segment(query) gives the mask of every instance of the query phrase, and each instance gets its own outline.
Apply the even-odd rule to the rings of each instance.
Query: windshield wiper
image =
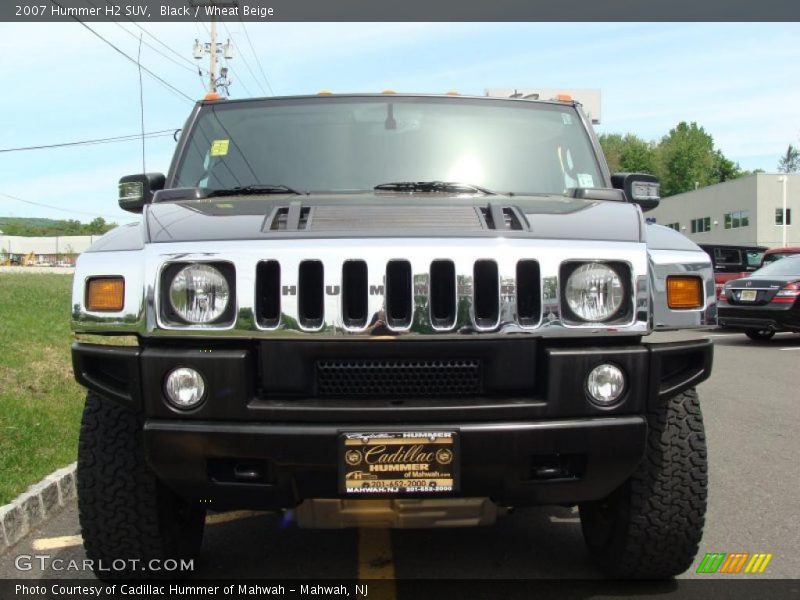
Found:
[[[284,185],[280,184],[276,185],[268,184],[252,184],[254,185],[240,186],[230,188],[216,189],[208,193],[208,197],[246,195],[290,194],[303,195],[304,193]]]
[[[472,193],[477,192],[486,195],[496,195],[496,192],[472,184],[456,182],[436,181],[424,181],[418,182],[402,181],[400,182],[391,182],[376,185],[373,189],[379,191],[418,192],[429,193],[427,192],[444,193]]]

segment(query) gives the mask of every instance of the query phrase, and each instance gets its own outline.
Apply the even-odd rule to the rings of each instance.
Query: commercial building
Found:
[[[54,265],[58,263],[68,263],[73,264],[78,255],[88,249],[94,241],[100,237],[99,235],[71,236],[30,237],[22,236],[7,236],[0,232],[0,264],[45,265]]]
[[[646,213],[646,217],[681,232],[698,244],[719,244],[756,245],[769,247],[790,246],[800,246],[800,174],[771,174],[759,173],[662,199],[658,208]],[[784,220],[784,201],[787,209]]]

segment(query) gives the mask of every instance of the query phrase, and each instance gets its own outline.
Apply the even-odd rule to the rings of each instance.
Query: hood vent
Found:
[[[470,206],[384,205],[331,205],[304,207],[297,201],[287,206],[276,208],[266,220],[262,231],[355,232],[359,231],[402,232],[479,232],[488,230],[509,231],[529,230],[526,219],[515,207],[501,206],[495,203],[480,207]]]
[[[311,207],[302,207],[300,201],[293,202],[287,207],[282,207],[278,208],[272,213],[268,219],[266,230],[279,231],[293,231],[304,230],[308,228],[311,211]]]
[[[479,209],[485,223],[487,229],[500,230],[528,230],[527,226],[523,226],[523,223],[527,224],[519,212],[514,207],[502,207],[495,203],[491,203],[487,206]]]

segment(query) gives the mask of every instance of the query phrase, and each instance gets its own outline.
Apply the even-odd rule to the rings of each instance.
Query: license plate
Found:
[[[745,302],[751,302],[756,300],[757,296],[757,290],[742,290],[740,293],[740,301]]]
[[[455,432],[411,432],[372,433],[364,432],[342,434],[340,440],[340,489],[347,496],[365,496],[381,494],[403,495],[408,494],[436,494],[449,493],[457,490],[459,462],[457,436]]]

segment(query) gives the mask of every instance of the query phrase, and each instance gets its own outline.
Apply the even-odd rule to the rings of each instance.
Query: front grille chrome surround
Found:
[[[507,238],[372,238],[295,239],[173,243],[148,245],[136,256],[140,273],[124,274],[127,279],[144,281],[140,310],[127,298],[125,316],[89,314],[82,305],[72,313],[75,331],[134,331],[145,337],[197,336],[240,339],[299,338],[379,338],[532,335],[540,337],[568,337],[644,335],[651,332],[648,316],[651,299],[647,249],[645,243]],[[160,316],[158,275],[172,263],[202,262],[228,261],[235,267],[236,319],[225,327],[168,326]],[[579,326],[564,320],[561,305],[560,272],[563,264],[579,260],[622,263],[630,266],[631,305],[636,309],[630,322]],[[118,263],[104,264],[115,253],[86,253],[81,262],[81,277],[118,269]],[[440,294],[434,311],[430,294]],[[391,274],[389,265],[397,265],[397,273]],[[313,296],[303,287],[313,285]]]

